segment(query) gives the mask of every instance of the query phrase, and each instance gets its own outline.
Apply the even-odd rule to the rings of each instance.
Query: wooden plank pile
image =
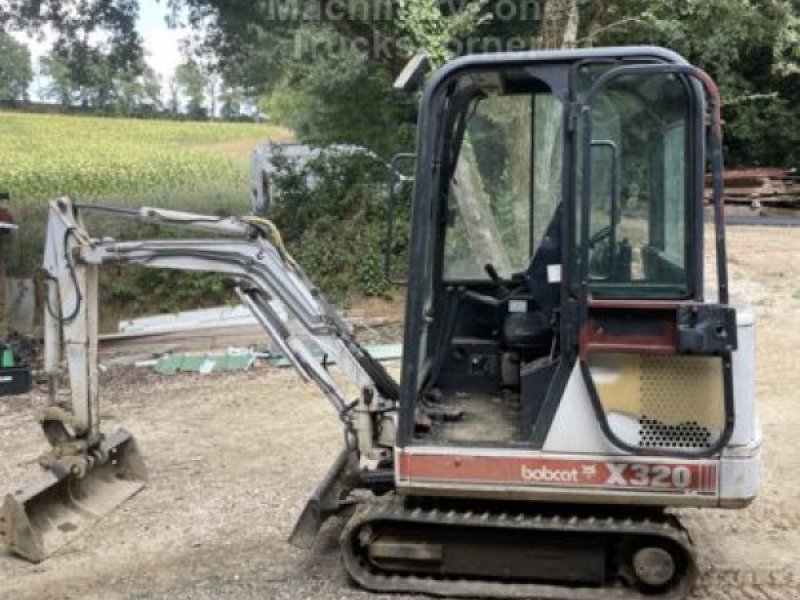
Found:
[[[763,205],[796,207],[800,205],[800,177],[794,169],[786,169],[774,167],[737,169],[726,170],[724,177],[725,202],[733,204],[745,204],[758,209]],[[706,175],[705,198],[709,202],[712,196],[711,181],[710,175]]]

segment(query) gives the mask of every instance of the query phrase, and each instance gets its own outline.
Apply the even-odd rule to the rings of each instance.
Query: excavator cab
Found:
[[[703,284],[703,199],[707,106],[705,79],[671,52],[632,48],[607,51],[469,57],[444,68],[429,85],[422,104],[404,362],[401,448],[487,444],[543,450],[575,372],[593,407],[579,418],[599,426],[608,448],[641,455],[666,453],[700,457],[718,452],[730,436],[732,393],[730,362],[737,336],[735,311],[724,301],[705,303]],[[726,286],[724,247],[719,245],[717,260]]]

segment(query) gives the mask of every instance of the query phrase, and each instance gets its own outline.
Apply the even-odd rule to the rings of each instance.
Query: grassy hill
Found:
[[[233,195],[247,199],[248,155],[254,145],[270,140],[280,141],[290,139],[289,131],[272,125],[243,123],[191,122],[0,112],[0,187],[8,190],[16,207],[63,195],[79,198],[110,198],[133,203],[144,201],[166,204],[203,204],[202,196],[218,197]]]
[[[292,138],[289,131],[272,125],[248,123],[188,122],[9,112],[0,112],[0,188],[11,192],[11,208],[20,230],[4,239],[0,253],[0,267],[15,276],[38,276],[46,226],[46,200],[67,194],[78,200],[127,205],[157,205],[208,213],[246,213],[249,209],[249,153],[255,145],[269,141],[283,141]],[[101,321],[115,328],[117,316],[127,317],[148,312],[216,304],[228,300],[229,292],[221,277],[129,267],[102,278],[101,293],[102,302]],[[87,213],[86,218],[92,231],[119,238],[153,237],[170,233],[128,221]]]

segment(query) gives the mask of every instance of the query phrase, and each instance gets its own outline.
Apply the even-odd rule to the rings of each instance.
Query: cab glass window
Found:
[[[690,101],[685,81],[679,76],[668,74],[636,74],[615,79],[596,96],[591,109],[592,124],[589,156],[591,164],[589,236],[589,270],[591,293],[596,297],[656,297],[679,298],[689,295],[687,236],[690,197],[688,191],[691,158],[688,137],[690,130]]]

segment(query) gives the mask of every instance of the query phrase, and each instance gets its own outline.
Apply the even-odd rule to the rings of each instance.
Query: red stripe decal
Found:
[[[670,463],[614,457],[588,458],[561,457],[555,458],[508,456],[494,456],[431,454],[415,454],[400,452],[398,458],[398,474],[401,481],[411,483],[503,484],[517,486],[543,486],[576,488],[633,489],[656,492],[717,493],[717,464],[707,461],[689,461]]]

